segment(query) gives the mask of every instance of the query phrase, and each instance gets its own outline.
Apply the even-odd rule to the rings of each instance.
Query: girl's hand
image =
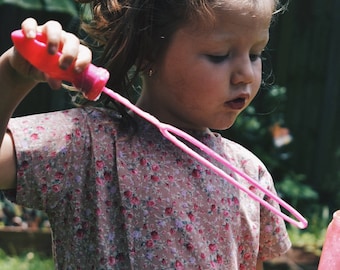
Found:
[[[61,56],[59,59],[59,67],[66,70],[74,61],[74,67],[76,72],[80,72],[84,70],[87,65],[91,62],[92,56],[91,51],[85,46],[81,45],[79,39],[73,34],[65,32],[57,21],[49,21],[43,25],[39,26],[34,18],[29,18],[22,22],[22,29],[27,38],[35,38],[38,31],[45,34],[47,38],[47,50],[49,54],[56,54],[61,47]],[[49,84],[52,89],[57,89],[61,87],[61,81],[50,78],[45,74],[35,68],[28,62],[14,49],[10,62],[12,66],[17,72],[26,77],[28,77],[38,82],[45,81]]]

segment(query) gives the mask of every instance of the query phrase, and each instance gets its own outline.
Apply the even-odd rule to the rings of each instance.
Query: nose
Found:
[[[235,85],[242,84],[249,84],[253,82],[255,78],[255,68],[256,68],[254,64],[249,57],[250,56],[241,56],[234,59],[233,67],[233,71],[231,75],[231,83]]]

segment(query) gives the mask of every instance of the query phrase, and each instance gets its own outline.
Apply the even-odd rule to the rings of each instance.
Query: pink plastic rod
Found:
[[[73,66],[66,70],[61,70],[58,66],[58,61],[61,54],[51,55],[47,53],[46,42],[46,38],[39,33],[35,39],[30,39],[26,38],[21,30],[17,30],[12,33],[12,39],[16,48],[22,56],[38,69],[46,73],[52,78],[58,79],[70,82],[83,93],[85,97],[91,100],[96,100],[100,95],[103,92],[115,100],[128,108],[157,127],[163,135],[178,147],[214,172],[221,177],[249,195],[253,199],[267,208],[271,211],[296,227],[303,229],[307,227],[308,223],[306,219],[297,211],[291,206],[275,194],[263,187],[256,181],[243,172],[239,170],[210,148],[185,132],[171,125],[160,122],[158,119],[134,105],[128,100],[105,86],[109,78],[109,74],[107,70],[90,64],[88,68],[80,74],[73,71]],[[245,179],[263,193],[274,200],[296,218],[295,220],[274,207],[250,190],[244,187],[229,175],[196,152],[178,139],[180,137],[203,151],[207,154]]]

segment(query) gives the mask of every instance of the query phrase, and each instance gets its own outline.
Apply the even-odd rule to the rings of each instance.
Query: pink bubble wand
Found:
[[[21,30],[15,30],[11,35],[14,45],[21,55],[30,62],[33,66],[47,74],[52,78],[58,79],[72,83],[76,89],[79,89],[87,99],[92,100],[98,99],[102,92],[128,108],[136,114],[147,120],[159,129],[162,134],[166,138],[189,155],[207,167],[219,176],[226,180],[271,211],[293,225],[301,229],[306,228],[308,224],[307,220],[295,209],[275,194],[262,186],[256,181],[243,172],[238,169],[210,148],[185,132],[171,125],[163,123],[153,116],[137,107],[128,100],[105,86],[109,78],[109,72],[105,69],[91,64],[81,73],[74,72],[73,65],[66,70],[61,70],[58,66],[58,61],[60,56],[60,52],[54,55],[47,54],[46,45],[46,37],[39,33],[35,39],[26,38]],[[277,202],[280,206],[288,211],[295,219],[292,218],[271,205],[262,198],[256,195],[253,191],[246,188],[221,169],[210,162],[177,138],[179,137],[197,147],[218,162],[231,170],[236,174],[242,177],[270,198]]]

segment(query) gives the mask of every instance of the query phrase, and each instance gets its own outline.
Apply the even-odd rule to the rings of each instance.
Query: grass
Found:
[[[0,249],[0,269],[3,270],[14,270],[12,269],[19,270],[53,270],[54,266],[53,259],[40,256],[38,254],[31,252],[17,256],[11,256],[7,255],[4,251]]]

